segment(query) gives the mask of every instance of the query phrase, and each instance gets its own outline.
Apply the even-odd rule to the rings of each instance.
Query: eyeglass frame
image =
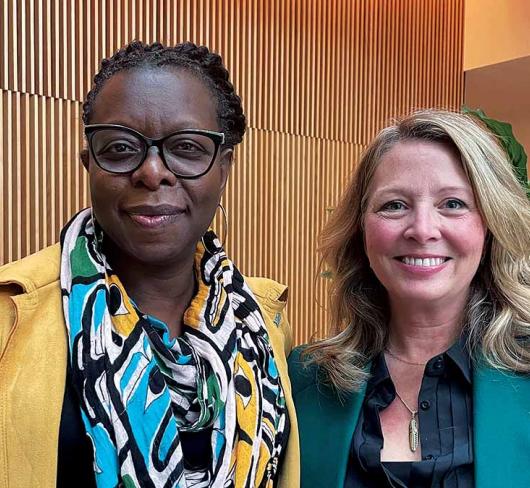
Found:
[[[170,172],[179,178],[186,179],[196,179],[202,177],[210,171],[222,145],[225,143],[225,133],[200,129],[184,129],[173,132],[161,138],[150,138],[138,131],[129,127],[117,124],[89,124],[84,126],[84,133],[87,139],[90,153],[98,166],[103,170],[111,174],[126,175],[132,173],[142,166],[147,158],[148,153],[151,147],[157,147],[158,154],[164,165]],[[92,139],[95,133],[104,129],[111,129],[124,130],[138,137],[144,144],[145,149],[138,165],[134,168],[128,171],[122,172],[111,171],[101,166],[94,152],[92,145]],[[179,134],[196,134],[206,136],[212,140],[215,146],[215,150],[211,161],[207,168],[200,174],[191,176],[178,174],[169,167],[164,156],[163,143],[169,138]]]

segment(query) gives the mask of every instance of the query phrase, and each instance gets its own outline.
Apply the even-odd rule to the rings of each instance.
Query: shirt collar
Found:
[[[465,378],[470,385],[472,383],[471,362],[471,358],[466,343],[466,339],[463,335],[444,353],[462,373]]]
[[[369,397],[382,386],[386,383],[387,389],[393,390],[393,385],[384,356],[384,353],[380,353],[372,360],[371,375],[367,384],[366,395],[367,399]]]
[[[432,368],[435,362],[440,360],[451,363],[463,376],[470,385],[472,383],[471,360],[466,344],[466,338],[462,335],[447,351],[430,359],[426,365],[426,371]],[[386,381],[391,380],[384,356],[383,351],[372,360],[371,376],[368,382],[367,387],[366,395],[369,396],[373,390]]]

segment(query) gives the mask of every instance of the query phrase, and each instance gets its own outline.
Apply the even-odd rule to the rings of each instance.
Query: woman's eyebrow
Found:
[[[453,186],[449,186],[443,187],[439,189],[438,193],[447,192],[460,192],[471,193],[473,192],[471,188],[467,186],[459,185],[455,185]]]
[[[388,185],[374,189],[371,193],[372,193],[371,197],[377,196],[378,197],[383,197],[388,194],[408,194],[413,192],[413,185],[409,186],[393,186],[392,184],[388,184]]]
[[[383,196],[387,194],[403,194],[407,195],[412,193],[416,193],[418,187],[411,182],[411,184],[406,186],[393,186],[391,183],[386,186],[375,189],[372,193],[373,196],[377,195],[378,197]],[[473,192],[469,187],[461,185],[453,185],[449,186],[444,186],[439,188],[435,190],[435,194],[458,192],[464,192],[468,194],[472,194]]]

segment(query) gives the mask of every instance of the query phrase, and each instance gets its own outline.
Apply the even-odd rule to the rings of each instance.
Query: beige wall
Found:
[[[233,174],[224,200],[230,217],[227,249],[244,273],[271,277],[291,286],[289,314],[298,342],[307,340],[314,331],[325,326],[325,280],[317,277],[316,236],[340,193],[360,153],[373,135],[390,117],[424,106],[459,108],[463,98],[462,58],[463,48],[463,0],[97,0],[5,0],[0,3],[1,54],[0,73],[0,202],[0,263],[17,259],[56,241],[63,223],[77,210],[88,204],[87,178],[77,159],[82,142],[80,116],[82,100],[100,60],[132,38],[170,43],[188,40],[206,44],[223,55],[246,107],[250,130],[238,151]]]
[[[530,0],[465,0],[464,70],[469,70],[530,55]]]
[[[464,68],[465,72],[465,104],[472,108],[481,108],[488,116],[511,123],[515,135],[529,154],[530,150],[530,98],[529,94],[530,78],[530,2],[526,0],[465,0]]]
[[[516,137],[530,155],[530,56],[486,66],[465,72],[465,105],[472,108],[481,108],[488,116],[510,123]]]

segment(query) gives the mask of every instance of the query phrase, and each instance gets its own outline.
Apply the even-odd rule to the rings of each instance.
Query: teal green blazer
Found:
[[[484,366],[473,366],[473,419],[475,488],[530,488],[530,378],[503,372]],[[314,366],[305,368],[300,357],[301,347],[292,352],[289,358],[289,370],[300,436],[301,470],[301,488],[343,488],[351,441],[364,398],[364,389],[340,399],[327,387],[317,381],[318,368]]]

